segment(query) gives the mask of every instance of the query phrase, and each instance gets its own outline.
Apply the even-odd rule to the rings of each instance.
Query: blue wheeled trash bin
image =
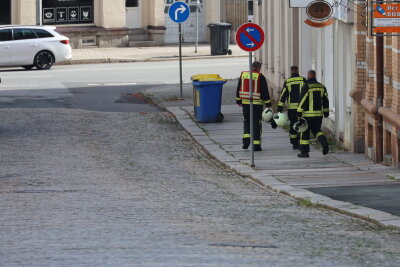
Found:
[[[201,74],[192,76],[193,85],[193,89],[194,111],[196,121],[201,123],[205,123],[222,122],[224,118],[223,114],[221,113],[222,91],[223,86],[227,81],[216,74]]]

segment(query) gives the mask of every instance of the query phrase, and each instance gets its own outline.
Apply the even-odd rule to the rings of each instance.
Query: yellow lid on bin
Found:
[[[201,81],[199,82],[206,81],[225,81],[227,80],[222,78],[217,74],[196,74],[198,75],[193,75],[191,78],[192,81]]]

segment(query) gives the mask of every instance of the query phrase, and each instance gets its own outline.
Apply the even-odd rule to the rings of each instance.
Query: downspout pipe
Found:
[[[377,110],[383,106],[384,92],[384,36],[379,34],[376,38],[376,79],[377,85],[376,92]],[[383,118],[381,114],[377,113],[377,118],[376,133],[377,135],[375,139],[376,141],[375,154],[377,163],[383,161]]]

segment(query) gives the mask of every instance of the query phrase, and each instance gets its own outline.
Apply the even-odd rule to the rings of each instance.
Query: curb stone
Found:
[[[178,122],[203,149],[213,158],[219,161],[219,163],[242,176],[249,178],[262,187],[291,197],[299,201],[306,200],[315,206],[328,209],[334,211],[360,219],[374,223],[382,227],[394,229],[400,229],[400,217],[384,212],[342,201],[335,200],[325,196],[320,195],[304,189],[294,187],[279,181],[266,171],[257,171],[245,164],[241,163],[230,155],[217,144],[209,138],[207,134],[201,130],[189,113],[182,108],[178,107],[166,107],[167,111],[171,113],[176,118]],[[196,135],[191,134],[193,130],[196,130]],[[197,128],[193,127],[193,122]],[[209,142],[206,141],[207,137]]]
[[[156,62],[171,61],[175,61],[179,59],[178,57],[172,57],[168,58],[153,58],[139,59],[119,58],[121,59],[115,58],[110,58],[88,59],[79,59],[75,60],[73,59],[67,62],[65,62],[54,64],[57,65],[65,65],[88,64],[95,64],[118,63],[124,63],[147,62]],[[199,56],[195,57],[183,57],[182,59],[183,61],[190,60],[213,59],[227,58],[228,56]],[[231,58],[237,58],[248,57],[245,55],[239,55],[237,56],[230,56],[228,57]]]

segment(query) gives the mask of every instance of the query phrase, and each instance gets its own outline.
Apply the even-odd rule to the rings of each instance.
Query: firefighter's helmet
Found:
[[[272,120],[273,116],[273,112],[271,108],[267,108],[263,111],[262,115],[262,119],[267,122],[270,122]]]
[[[303,118],[299,118],[299,120],[293,125],[293,129],[298,132],[301,133],[305,132],[308,128],[308,124],[306,120]]]
[[[286,126],[288,120],[288,116],[284,113],[278,113],[274,115],[273,118],[275,122],[278,127],[282,127]]]

